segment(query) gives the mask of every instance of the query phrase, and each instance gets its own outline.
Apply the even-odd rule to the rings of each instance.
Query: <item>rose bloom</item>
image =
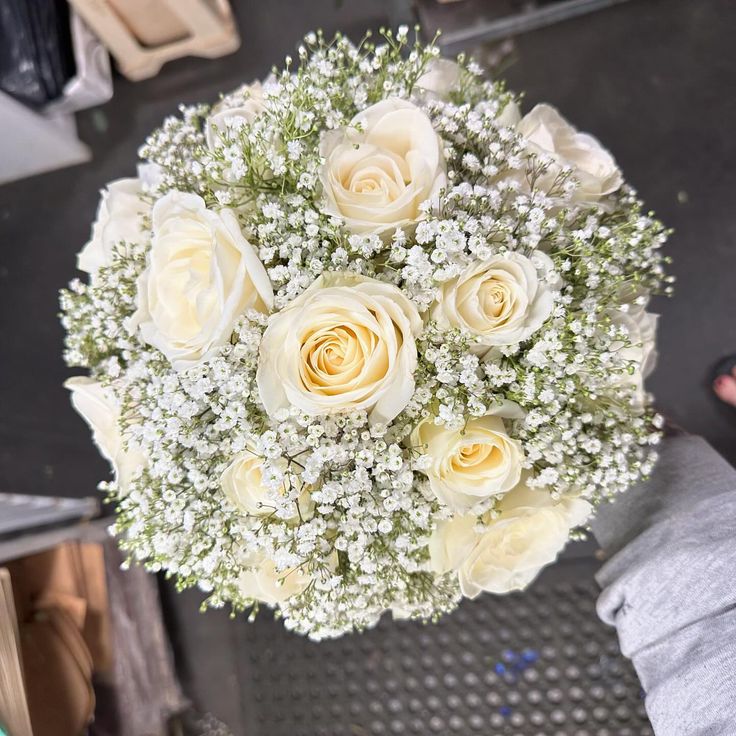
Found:
[[[348,229],[356,233],[380,233],[409,225],[422,218],[420,204],[433,198],[446,183],[444,158],[441,141],[427,115],[411,102],[396,98],[390,98],[377,103],[358,114],[345,129],[328,133],[323,137],[321,152],[326,161],[321,173],[327,211],[343,220]]]
[[[513,402],[506,401],[497,407],[493,407],[486,416],[469,419],[464,428],[455,431],[434,423],[431,418],[420,423],[411,436],[412,447],[422,446],[432,462],[425,471],[433,492],[440,501],[457,511],[467,511],[479,502],[508,492],[517,485],[520,479],[524,456],[520,442],[508,436],[504,419],[518,419],[523,417],[523,411]]]
[[[293,405],[310,416],[358,410],[368,411],[370,423],[387,423],[397,416],[408,402],[414,390],[414,374],[417,364],[416,338],[422,330],[422,321],[414,304],[394,285],[350,273],[330,273],[322,276],[306,291],[280,312],[271,317],[261,343],[257,379],[261,400],[270,416]]]
[[[231,503],[244,514],[253,515],[270,515],[274,509],[274,493],[286,494],[286,488],[274,491],[263,484],[262,471],[263,459],[251,449],[247,449],[242,453],[236,456],[221,476],[221,485],[226,496]],[[301,484],[302,490],[298,500],[299,508],[294,510],[294,518],[303,518],[309,515],[311,511],[310,497],[306,484]]]
[[[248,569],[241,573],[238,583],[239,589],[243,596],[273,606],[286,600],[291,597],[304,591],[311,581],[312,577],[307,570],[301,567],[283,571],[278,571],[273,561],[259,553],[249,560]]]
[[[550,285],[540,277],[534,262],[520,253],[511,252],[473,263],[457,277],[443,284],[437,301],[431,309],[430,316],[442,328],[464,328],[476,337],[480,353],[487,347],[517,344],[527,339],[540,328],[552,312],[554,300]],[[537,250],[532,257],[547,272],[553,269],[552,260],[545,254]]]
[[[657,363],[656,336],[658,315],[647,311],[642,307],[632,305],[628,312],[616,311],[611,314],[612,322],[617,326],[626,328],[628,335],[628,345],[622,346],[619,355],[634,366],[633,372],[620,375],[619,382],[633,387],[632,404],[637,410],[643,410],[645,406],[645,396],[644,381],[653,371]]]
[[[164,353],[176,370],[184,370],[209,358],[230,336],[236,320],[249,308],[267,313],[273,303],[273,293],[269,278],[254,249],[242,234],[235,214],[228,209],[208,210],[201,196],[173,191],[157,201],[152,212],[153,235],[148,265],[138,281],[138,308],[129,325],[131,331],[139,327],[142,339]]]
[[[432,569],[438,574],[456,570],[463,595],[473,598],[483,591],[499,594],[522,589],[531,583],[544,566],[554,562],[568,540],[571,529],[585,523],[592,511],[591,503],[579,498],[569,498],[556,502],[544,491],[530,489],[522,484],[501,499],[499,517],[488,521],[479,531],[476,517],[472,515],[458,515],[447,521],[440,522],[430,539],[429,548]]]
[[[417,79],[415,86],[420,96],[429,99],[447,100],[452,92],[458,89],[461,79],[462,69],[457,63],[451,60],[442,58],[436,58],[429,61],[425,72]]]
[[[221,142],[222,133],[232,130],[237,130],[245,125],[250,125],[263,111],[265,107],[264,88],[258,80],[250,84],[243,85],[230,96],[213,107],[207,119],[205,127],[205,135],[208,147],[213,151]]]
[[[593,203],[618,190],[624,182],[621,173],[614,159],[595,137],[578,131],[562,117],[554,107],[540,103],[521,119],[517,107],[513,105],[514,114],[505,122],[511,122],[512,117],[516,117],[516,129],[526,139],[529,150],[551,157],[554,162],[541,179],[542,186],[551,186],[562,166],[571,167],[579,185],[573,196],[573,201]]]
[[[77,265],[80,270],[94,275],[100,267],[109,266],[116,248],[123,242],[132,243],[139,243],[145,236],[141,218],[150,214],[150,205],[141,199],[142,188],[139,180],[135,178],[126,178],[110,182],[102,193],[98,207],[96,220],[92,228],[91,238],[78,254]]]
[[[119,487],[124,491],[131,480],[146,464],[145,455],[130,443],[126,448],[120,430],[120,415],[119,406],[111,389],[105,387],[100,383],[88,377],[75,377],[67,380],[64,385],[71,393],[71,401],[73,406],[86,422],[92,431],[94,441],[101,453],[111,464]]]

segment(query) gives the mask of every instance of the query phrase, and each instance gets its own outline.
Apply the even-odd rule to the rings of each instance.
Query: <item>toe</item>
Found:
[[[721,375],[716,378],[713,384],[713,390],[720,399],[729,404],[736,406],[736,378],[730,375]]]

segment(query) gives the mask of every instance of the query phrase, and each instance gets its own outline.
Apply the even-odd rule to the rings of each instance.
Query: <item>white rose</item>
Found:
[[[644,381],[654,369],[657,361],[656,338],[658,315],[648,312],[642,307],[631,307],[627,312],[617,311],[612,314],[612,320],[615,325],[625,328],[628,334],[628,345],[622,346],[619,355],[634,366],[633,373],[622,375],[621,379],[623,383],[633,386],[633,403],[635,407],[643,408],[645,403]]]
[[[106,189],[102,191],[95,222],[92,227],[91,238],[77,256],[77,265],[80,270],[93,274],[101,267],[110,265],[115,251],[121,242],[138,243],[146,236],[141,218],[150,214],[150,206],[141,199],[142,188],[139,179],[127,178],[114,181],[108,184]]]
[[[237,318],[250,308],[265,312],[273,305],[273,292],[268,276],[254,249],[242,234],[235,214],[226,208],[216,212],[208,209],[200,196],[173,191],[157,201],[152,210],[153,236],[147,268],[138,280],[138,309],[130,323],[130,329],[140,328],[142,339],[165,353],[175,370],[184,370],[207,359],[229,338]]]
[[[591,135],[579,132],[564,119],[555,108],[545,104],[539,104],[521,119],[517,126],[517,130],[527,141],[531,150],[550,156],[558,165],[571,167],[579,185],[572,199],[582,202],[596,202],[602,197],[618,190],[623,182],[621,173],[610,153]],[[543,179],[551,186],[552,182],[559,173],[559,169],[553,164]]]
[[[429,61],[426,70],[418,79],[415,84],[416,88],[428,98],[444,100],[448,99],[450,93],[458,89],[461,76],[461,67],[454,61],[442,58],[437,58]]]
[[[529,489],[522,484],[500,501],[500,516],[479,528],[474,516],[458,516],[440,523],[431,538],[429,546],[432,569],[439,574],[456,570],[463,595],[473,598],[483,591],[500,594],[525,588],[536,577],[543,567],[553,562],[564,547],[573,528],[586,522],[592,511],[592,505],[579,497],[554,502],[547,492]]]
[[[424,471],[428,477],[432,491],[440,501],[457,511],[467,511],[479,502],[506,493],[516,486],[520,479],[524,455],[520,442],[509,437],[504,419],[520,419],[525,415],[520,407],[512,402],[507,401],[493,408],[485,416],[469,419],[463,428],[455,430],[434,423],[432,418],[422,421],[413,432],[410,440],[413,448],[422,448],[432,462]]]
[[[444,158],[441,141],[427,115],[413,103],[397,98],[388,98],[368,108],[356,116],[346,129],[328,133],[323,138],[321,152],[326,160],[321,176],[328,212],[344,220],[347,228],[356,233],[379,233],[412,224],[423,217],[419,205],[435,196],[446,182]]]
[[[155,193],[159,188],[163,186],[165,176],[163,167],[159,164],[150,162],[145,162],[137,164],[137,171],[142,191],[149,194]]]
[[[444,574],[451,571],[457,572],[468,558],[475,547],[480,536],[477,530],[479,523],[477,517],[471,514],[458,514],[447,520],[440,521],[431,535],[428,544],[431,570],[438,574]]]
[[[250,559],[247,569],[239,576],[239,588],[242,595],[272,606],[282,602],[304,591],[313,578],[303,567],[278,572],[274,562],[260,553]]]
[[[366,410],[372,423],[389,423],[404,408],[414,391],[414,374],[417,364],[416,338],[422,330],[422,321],[414,304],[396,286],[350,273],[330,273],[322,276],[306,291],[280,312],[271,317],[261,343],[257,381],[262,402],[270,416],[293,405],[311,416],[354,410]]]
[[[512,99],[500,112],[495,121],[500,125],[516,128],[522,117],[520,109],[517,103]]]
[[[443,284],[439,291],[438,298],[429,315],[442,327],[464,328],[477,337],[479,348],[517,344],[527,339],[540,328],[552,312],[554,301],[551,284],[542,277],[553,270],[552,260],[545,254],[537,250],[531,259],[517,252],[494,256],[484,261],[476,261],[457,277]]]
[[[221,142],[221,135],[231,130],[237,130],[246,125],[250,125],[265,110],[265,103],[264,88],[258,80],[250,84],[243,85],[212,108],[205,127],[205,136],[209,150],[214,150]]]
[[[94,441],[103,456],[111,463],[118,484],[123,491],[131,480],[146,464],[145,455],[131,443],[125,448],[119,425],[120,415],[119,406],[111,390],[100,383],[88,377],[75,377],[67,380],[64,385],[71,393],[71,401],[73,406],[86,422],[92,431]]]
[[[242,453],[236,456],[221,476],[221,485],[227,498],[234,506],[245,514],[256,515],[270,515],[274,509],[274,493],[286,494],[286,489],[282,488],[275,491],[264,485],[262,475],[263,459],[254,451],[247,449]],[[298,500],[299,510],[294,509],[294,516],[303,518],[310,513],[310,497],[306,484],[301,484],[302,490]]]

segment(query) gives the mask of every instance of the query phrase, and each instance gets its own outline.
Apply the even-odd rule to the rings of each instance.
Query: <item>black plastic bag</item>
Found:
[[[20,101],[34,107],[40,107],[62,95],[64,84],[74,75],[75,69],[69,22],[69,8],[66,0],[1,0],[0,5],[0,89]]]

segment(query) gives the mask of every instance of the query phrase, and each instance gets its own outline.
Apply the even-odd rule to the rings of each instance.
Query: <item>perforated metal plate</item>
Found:
[[[630,663],[621,656],[614,630],[599,622],[594,609],[598,590],[593,578],[594,560],[564,561],[544,575],[527,592],[503,597],[485,596],[465,603],[435,626],[385,619],[374,631],[316,644],[286,632],[280,623],[264,617],[245,628],[247,671],[252,683],[253,736],[393,736],[473,734],[488,736],[647,736],[653,733],[646,717],[640,685]]]

